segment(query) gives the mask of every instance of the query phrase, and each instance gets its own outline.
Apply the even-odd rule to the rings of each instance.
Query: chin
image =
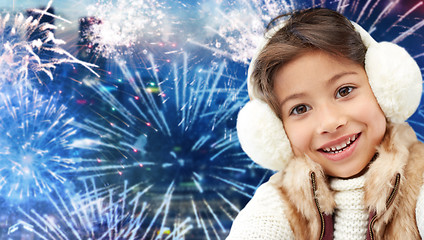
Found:
[[[353,174],[340,174],[336,176],[333,177],[342,178],[348,179],[349,178],[353,178],[358,175],[357,174],[357,173]]]
[[[355,178],[360,176],[364,174],[368,168],[363,168],[365,169],[360,169],[356,171],[350,171],[341,173],[333,174],[327,174],[330,176],[340,178]]]

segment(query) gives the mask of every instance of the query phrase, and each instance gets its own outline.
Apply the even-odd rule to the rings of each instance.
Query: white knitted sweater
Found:
[[[334,239],[346,240],[355,239],[365,239],[366,237],[369,214],[364,204],[364,189],[365,177],[362,176],[357,178],[345,180],[341,179],[332,179],[330,185],[331,189],[335,191],[335,197],[336,207],[334,217]]]
[[[294,239],[294,235],[292,231],[289,223],[284,213],[285,206],[283,201],[277,190],[270,183],[266,183],[258,188],[254,196],[251,200],[239,214],[234,221],[229,235],[226,240],[247,240],[252,239],[271,240]],[[334,239],[365,239],[366,235],[368,220],[368,213],[365,208],[363,203],[364,195],[364,176],[358,178],[346,180],[338,179],[333,179],[330,184],[331,188],[335,191],[336,208],[334,218]],[[424,239],[424,187],[423,185],[418,200],[416,210],[416,218],[421,237]]]

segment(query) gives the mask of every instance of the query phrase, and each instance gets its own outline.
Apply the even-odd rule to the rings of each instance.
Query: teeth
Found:
[[[342,152],[346,146],[350,145],[352,142],[356,140],[356,135],[352,136],[354,137],[349,138],[346,142],[341,144],[337,146],[332,147],[328,147],[324,149],[322,149],[326,152],[331,152],[335,154],[336,153]]]
[[[338,147],[337,146],[337,150],[339,150],[347,146],[347,145],[348,144],[344,143]]]

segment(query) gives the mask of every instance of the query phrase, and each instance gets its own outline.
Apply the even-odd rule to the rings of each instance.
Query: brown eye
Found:
[[[345,97],[351,93],[353,89],[353,87],[346,86],[348,87],[343,87],[338,90],[337,93],[336,98],[340,98]]]
[[[296,115],[300,115],[305,113],[310,110],[310,107],[306,105],[302,104],[303,105],[299,105],[293,108],[290,114]]]

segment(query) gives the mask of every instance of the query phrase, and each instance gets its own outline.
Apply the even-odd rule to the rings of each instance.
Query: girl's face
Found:
[[[366,73],[362,66],[347,59],[333,56],[321,51],[312,51],[302,55],[285,65],[277,71],[274,77],[274,91],[281,106],[281,114],[285,130],[295,155],[300,156],[306,155],[322,166],[326,174],[331,176],[345,178],[353,176],[361,172],[368,164],[376,152],[376,148],[381,142],[386,130],[386,119],[376,100],[370,87]]]

